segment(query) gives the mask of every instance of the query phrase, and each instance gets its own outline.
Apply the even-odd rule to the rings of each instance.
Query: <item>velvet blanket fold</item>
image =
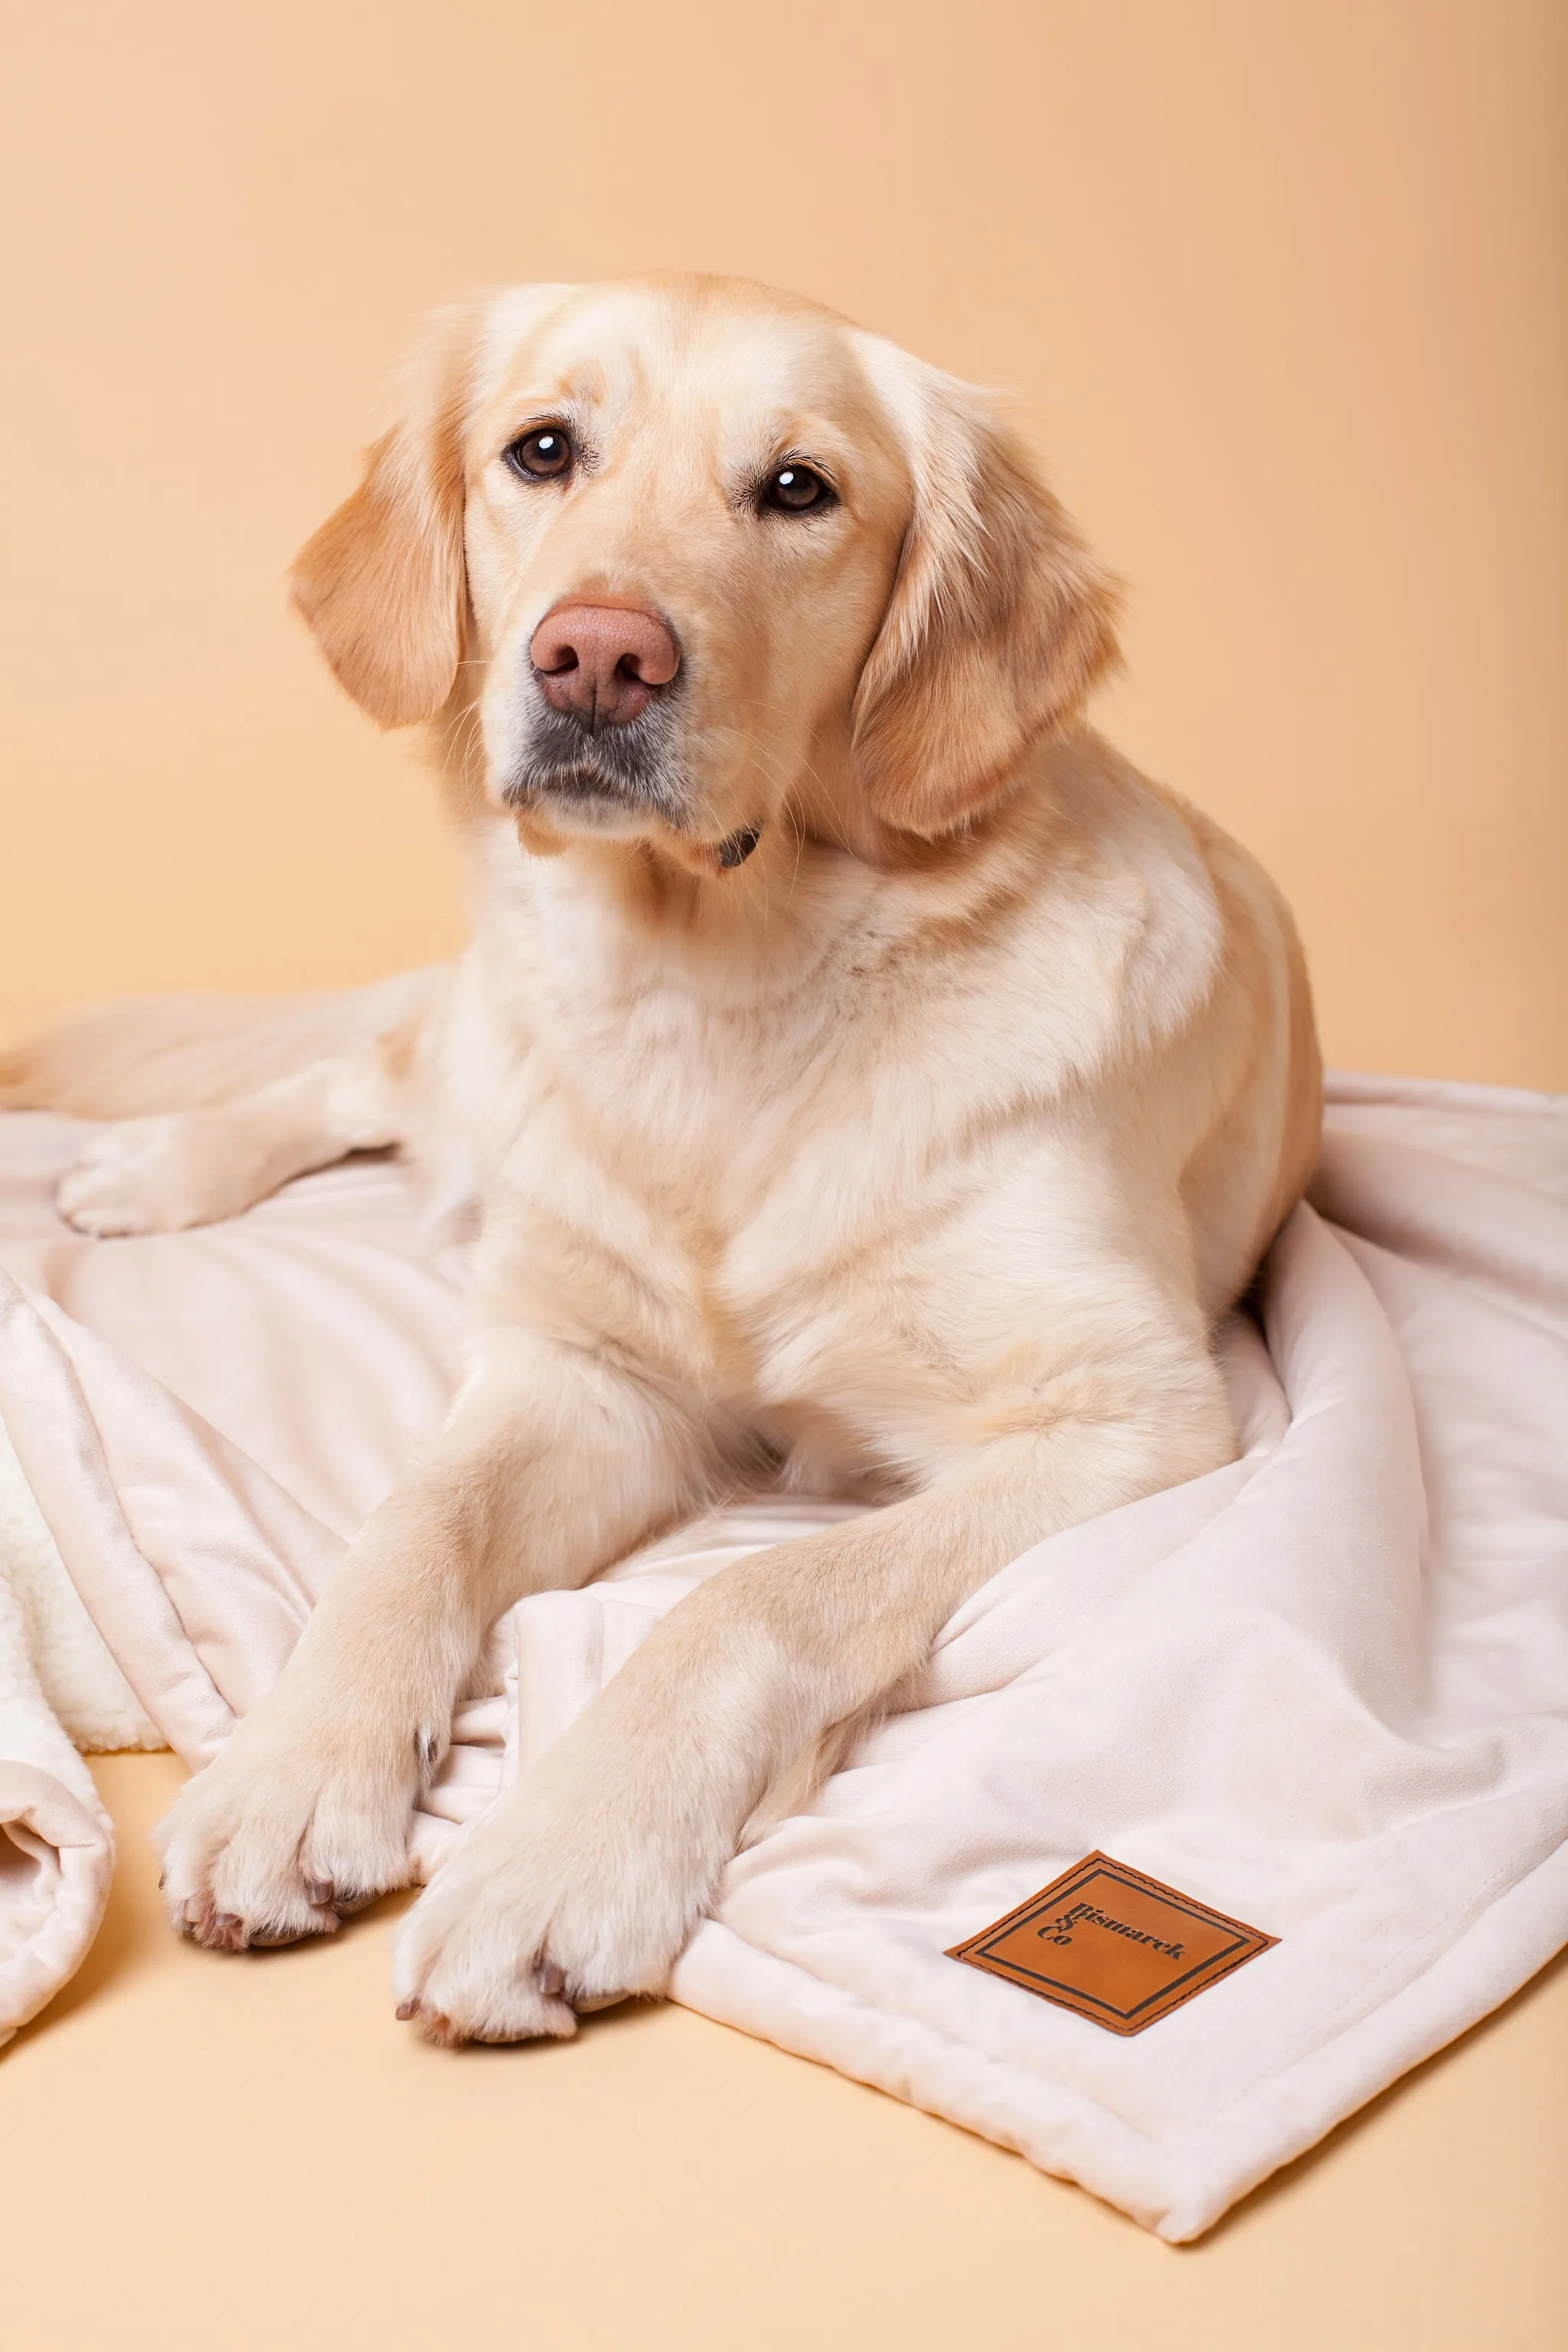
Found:
[[[817,1797],[739,1856],[674,1973],[674,1998],[960,2122],[1081,2183],[1172,2240],[1196,2236],[1248,2189],[1517,1989],[1568,1937],[1568,1103],[1512,1091],[1345,1077],[1333,1081],[1319,1177],[1272,1252],[1257,1304],[1220,1335],[1244,1447],[1231,1466],[1050,1538],[994,1577],[946,1626],[911,1704],[868,1732]],[[461,1368],[460,1264],[422,1236],[408,1181],[395,1165],[358,1161],[303,1181],[226,1226],[95,1244],[58,1223],[50,1188],[80,1143],[79,1122],[17,1113],[0,1118],[0,1552],[15,1563],[0,1582],[0,2040],[39,2007],[88,1948],[108,1885],[112,1841],[68,1732],[162,1738],[199,1765],[277,1675],[344,1544],[442,1413]],[[844,1515],[847,1504],[759,1496],[649,1549],[582,1592],[539,1595],[503,1618],[413,1844],[425,1876],[527,1757],[556,1737],[685,1591],[742,1553]],[[1270,1950],[1130,2039],[944,1955],[1095,1849],[1279,1938]],[[61,1612],[81,1610],[77,1698],[62,1698]],[[24,1574],[29,1528],[64,1569]]]

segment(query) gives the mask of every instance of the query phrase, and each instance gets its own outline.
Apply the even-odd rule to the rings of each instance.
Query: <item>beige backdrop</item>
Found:
[[[121,988],[287,986],[357,979],[444,950],[461,932],[454,876],[409,744],[382,739],[335,693],[284,609],[279,576],[294,547],[348,486],[391,360],[420,310],[469,283],[672,265],[742,271],[807,289],[953,370],[1015,389],[1058,483],[1132,590],[1127,680],[1104,698],[1103,719],[1142,763],[1191,793],[1262,853],[1295,900],[1310,950],[1329,1054],[1340,1063],[1540,1084],[1568,1084],[1568,717],[1564,702],[1563,10],[1510,0],[1004,0],[969,10],[932,0],[604,1],[421,0],[55,0],[12,13],[1,142],[5,394],[0,1027]]]
[[[1564,15],[1557,0],[12,0],[0,74],[0,335],[6,363],[0,565],[0,1025],[113,989],[348,982],[441,951],[460,936],[455,878],[408,747],[379,739],[333,690],[284,612],[279,576],[295,546],[347,487],[391,358],[420,309],[470,283],[670,264],[744,271],[805,288],[959,372],[1016,388],[1058,483],[1132,589],[1129,675],[1103,709],[1121,740],[1261,850],[1294,898],[1310,942],[1330,1052],[1343,1064],[1567,1084],[1563,488]],[[105,1767],[125,1841],[110,1918],[86,1971],[0,2062],[7,2352],[163,2346],[205,2321],[233,2347],[429,2343],[508,2326],[552,2347],[943,2351],[963,2343],[1158,2342],[1176,2352],[1551,2352],[1565,2339],[1568,1983],[1563,1966],[1180,2255],[982,2142],[674,2009],[616,2012],[564,2053],[431,2053],[391,2021],[383,1913],[324,1948],[233,1964],[176,1944],[159,1923],[147,1828],[178,1782],[169,1758]]]

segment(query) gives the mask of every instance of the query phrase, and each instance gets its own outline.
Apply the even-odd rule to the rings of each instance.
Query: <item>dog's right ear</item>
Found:
[[[349,694],[384,727],[402,726],[434,716],[450,697],[463,652],[468,602],[464,545],[464,419],[480,304],[475,302],[437,315],[421,338],[405,377],[403,415],[370,449],[364,480],[305,545],[290,573],[292,601],[312,631],[331,669]]]

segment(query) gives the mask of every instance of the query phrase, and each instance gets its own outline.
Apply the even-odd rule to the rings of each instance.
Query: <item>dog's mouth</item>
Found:
[[[621,833],[635,830],[651,815],[679,831],[690,827],[692,799],[677,750],[672,711],[658,699],[628,724],[591,729],[577,718],[543,706],[536,709],[500,787],[500,799],[513,812],[550,814],[578,828]]]
[[[501,803],[518,817],[539,816],[554,828],[622,837],[644,833],[651,818],[689,841],[703,869],[731,872],[749,860],[762,835],[761,824],[746,824],[717,842],[698,838],[695,796],[679,752],[675,715],[661,696],[628,723],[595,729],[546,705],[537,709],[499,788]]]

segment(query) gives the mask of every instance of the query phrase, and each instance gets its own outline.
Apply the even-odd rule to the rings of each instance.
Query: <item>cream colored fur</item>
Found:
[[[1246,853],[1083,729],[1078,706],[1111,651],[1110,588],[980,396],[806,303],[727,280],[512,291],[464,305],[433,327],[364,483],[300,558],[297,596],[343,681],[386,722],[430,719],[476,878],[475,942],[455,971],[222,1021],[92,1015],[11,1061],[5,1098],[135,1116],[97,1140],[59,1196],[73,1223],[103,1234],[226,1215],[297,1172],[363,1146],[397,1143],[478,1213],[472,1367],[441,1437],[355,1542],[279,1685],[178,1802],[163,1833],[172,1916],[202,1940],[228,1948],[330,1930],[345,1908],[404,1880],[406,1822],[487,1627],[521,1592],[581,1582],[716,1495],[764,1477],[875,1495],[882,1510],[742,1563],[688,1598],[440,1874],[401,1930],[396,1971],[402,2009],[438,2039],[570,2033],[581,2007],[659,1985],[757,1809],[800,1789],[847,1724],[893,1697],[965,1595],[1043,1535],[1227,1460],[1235,1442],[1209,1339],[1304,1182],[1316,1151],[1320,1078],[1305,982],[1288,913]],[[574,598],[651,605],[681,643],[671,802],[662,814],[523,787],[539,705],[526,649],[545,612]],[[761,511],[752,485],[788,459],[816,465],[839,495],[812,518]],[[502,453],[542,419],[573,435],[583,457],[564,483],[521,483]],[[755,853],[730,872],[719,850],[742,827],[758,831]]]

